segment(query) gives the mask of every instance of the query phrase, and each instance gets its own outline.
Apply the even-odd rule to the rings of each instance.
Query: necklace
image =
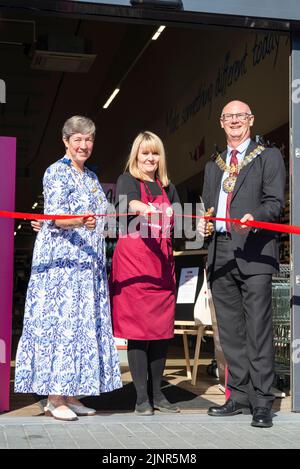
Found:
[[[68,165],[68,168],[71,173],[73,178],[76,182],[78,184],[83,188],[85,192],[90,193],[91,193],[97,197],[98,188],[95,181],[93,181],[93,185],[94,184],[92,188],[88,186],[89,181],[86,182],[85,173],[87,171],[80,172],[72,165]],[[101,195],[99,195],[99,200],[101,204],[103,200],[103,199]]]
[[[265,150],[265,146],[259,145],[241,161],[238,165],[227,165],[219,153],[215,161],[219,168],[223,171],[229,173],[229,175],[223,182],[222,186],[225,193],[229,193],[233,192],[236,183],[237,177],[242,168],[246,166]]]

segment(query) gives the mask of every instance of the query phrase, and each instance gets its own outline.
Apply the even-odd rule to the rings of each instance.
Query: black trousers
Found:
[[[272,315],[272,274],[262,274],[247,276],[242,275],[239,271],[234,256],[231,240],[218,237],[216,243],[216,252],[214,268],[210,280],[213,299],[215,307],[221,344],[229,370],[228,386],[234,399],[241,404],[271,408],[274,397],[271,391],[274,375],[274,361]]]

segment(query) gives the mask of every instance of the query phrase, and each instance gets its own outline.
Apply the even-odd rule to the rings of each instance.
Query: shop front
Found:
[[[16,37],[0,36],[0,53],[8,63],[1,71],[0,81],[5,83],[6,96],[1,101],[1,134],[17,137],[16,210],[26,212],[41,208],[41,179],[43,172],[60,154],[59,131],[64,118],[79,112],[91,116],[96,122],[98,131],[93,163],[102,183],[114,183],[122,171],[131,141],[141,129],[150,128],[162,136],[166,146],[171,174],[183,201],[192,204],[200,200],[204,166],[217,144],[220,149],[225,145],[222,130],[218,128],[219,111],[230,99],[239,98],[249,103],[256,118],[254,137],[261,135],[280,146],[290,176],[287,184],[284,223],[300,225],[299,189],[295,183],[300,177],[300,107],[300,56],[299,52],[300,16],[292,1],[272,3],[272,9],[263,8],[260,2],[214,2],[195,0],[169,1],[80,1],[58,0],[29,1],[15,0],[13,8],[10,1],[1,0],[1,14]],[[291,352],[291,375],[292,411],[300,411],[300,366],[298,357],[300,344],[299,296],[300,280],[300,238],[295,235],[282,237],[281,263],[290,266],[291,302],[291,325],[286,336]],[[33,240],[29,226],[17,225],[15,240],[15,278],[14,329],[17,335],[21,326],[16,320],[24,302],[24,279],[28,273]],[[47,55],[48,64],[55,59],[50,46],[67,36],[75,38],[61,65],[56,55],[54,69],[34,65],[34,57]],[[86,67],[86,73],[72,73],[71,54],[84,56],[79,66]],[[106,111],[102,107],[113,91],[118,88],[119,92]],[[160,25],[167,26],[157,41],[152,41],[152,35]],[[10,326],[1,329],[5,323],[1,320],[0,345]],[[48,34],[47,45],[41,54],[41,38]],[[83,45],[83,37],[94,46]],[[23,37],[15,39],[23,27]],[[67,53],[61,45],[60,54]],[[14,64],[9,58],[13,53]],[[8,410],[6,404],[0,410]],[[12,265],[11,258],[6,265]]]

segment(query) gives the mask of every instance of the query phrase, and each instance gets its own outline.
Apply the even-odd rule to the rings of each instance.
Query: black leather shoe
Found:
[[[159,412],[168,413],[176,413],[180,412],[180,409],[173,404],[172,404],[164,397],[162,397],[158,399],[154,399],[153,404],[154,409],[161,411]]]
[[[137,415],[141,415],[145,416],[154,415],[154,411],[151,405],[148,401],[147,401],[140,404],[136,404],[135,409],[135,414]]]
[[[255,407],[253,413],[253,420],[252,418],[251,426],[265,428],[269,428],[273,426],[272,417],[272,413],[270,409],[265,407]]]
[[[245,414],[249,414],[250,413],[250,409],[246,406],[237,402],[232,399],[228,399],[224,405],[223,406],[211,407],[208,410],[207,414],[211,416],[215,416],[219,417],[226,416],[232,416],[243,413]]]

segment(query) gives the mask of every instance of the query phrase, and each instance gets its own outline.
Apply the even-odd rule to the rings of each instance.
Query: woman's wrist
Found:
[[[58,228],[67,229],[69,229],[80,228],[84,226],[84,219],[82,218],[77,218],[73,219],[60,221],[56,221],[55,224]]]
[[[84,219],[82,218],[78,219],[76,219],[76,226],[74,227],[79,228],[80,228],[84,226]]]
[[[84,226],[84,218],[77,218],[71,221],[74,223],[70,224],[70,228],[80,228]]]

